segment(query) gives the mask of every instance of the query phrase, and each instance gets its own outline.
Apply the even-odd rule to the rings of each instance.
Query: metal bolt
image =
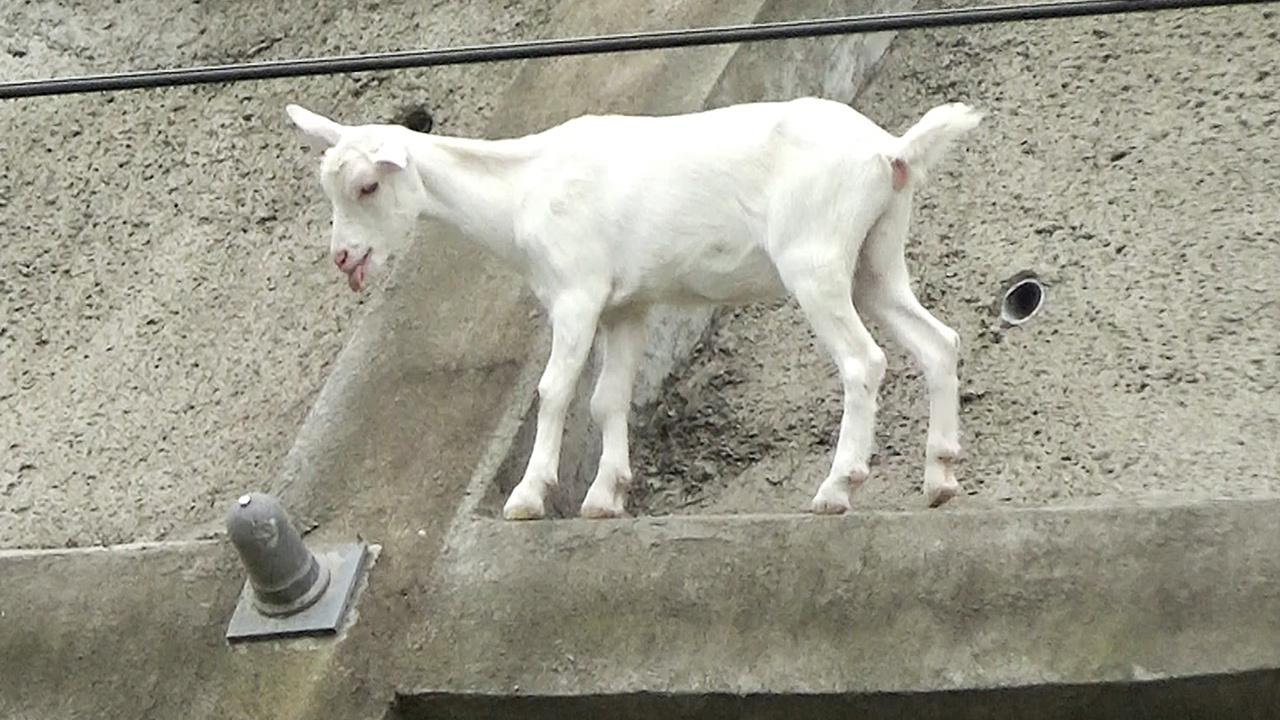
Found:
[[[249,574],[254,606],[262,615],[273,616],[292,615],[314,604],[324,592],[330,581],[329,571],[305,545],[281,504],[270,496],[259,493],[241,495],[228,516],[227,525],[229,536]]]

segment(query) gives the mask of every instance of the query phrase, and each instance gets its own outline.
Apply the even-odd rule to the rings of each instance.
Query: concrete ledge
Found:
[[[439,566],[427,653],[451,658],[434,676],[402,688],[405,708],[472,697],[478,718],[486,716],[478,696],[615,697],[661,688],[675,696],[753,696],[763,709],[771,696],[858,696],[1057,687],[1054,697],[1127,697],[1126,683],[1252,673],[1240,686],[1274,694],[1280,659],[1280,534],[1273,531],[1280,500],[1121,508],[859,514],[839,518],[783,517],[664,518],[603,522],[572,521],[514,524],[482,520],[460,529]],[[1234,708],[1233,681],[1203,681],[1225,693],[1215,707]],[[1135,691],[1133,703],[1163,688],[1195,687],[1177,683]],[[1109,699],[1123,718],[1133,716],[1125,702]]]
[[[71,717],[133,718],[258,717],[289,718],[319,717],[312,699],[318,688],[313,680],[330,662],[337,643],[331,640],[308,639],[230,649],[223,636],[245,576],[229,543],[209,542],[173,543],[64,551],[7,552],[0,555],[0,653],[6,664],[0,675],[0,717],[18,720]]]
[[[0,655],[11,660],[0,678],[0,716],[18,718],[71,716],[150,717],[406,718],[575,717],[578,710],[600,717],[1016,717],[1066,718],[1269,717],[1280,703],[1280,534],[1273,531],[1280,500],[1123,508],[857,514],[842,518],[775,516],[513,523],[483,520],[462,522],[428,574],[430,540],[402,541],[385,548],[355,606],[355,624],[338,639],[305,639],[230,647],[222,636],[244,577],[230,546],[219,541],[0,555]]]

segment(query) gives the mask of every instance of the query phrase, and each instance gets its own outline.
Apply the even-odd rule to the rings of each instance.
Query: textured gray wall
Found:
[[[0,547],[53,547],[201,536],[220,524],[225,501],[246,488],[271,488],[298,429],[364,305],[378,303],[383,283],[361,298],[352,294],[327,258],[329,211],[282,105],[296,101],[347,122],[388,120],[406,103],[423,102],[435,112],[440,133],[479,135],[517,65],[501,64],[0,102],[0,232],[6,256],[0,271]],[[459,44],[540,36],[549,4],[540,0],[492,2],[374,2],[176,3],[133,0],[124,3],[44,2],[0,4],[0,78],[11,79]]]

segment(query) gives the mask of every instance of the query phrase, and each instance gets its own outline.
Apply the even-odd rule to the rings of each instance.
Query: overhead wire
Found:
[[[441,49],[412,50],[340,56],[276,60],[223,65],[135,71],[70,77],[0,82],[0,99],[233,82],[344,73],[350,73],[581,55],[613,53],[865,33],[1155,11],[1271,3],[1276,0],[1071,0],[912,11],[817,19],[542,40],[532,40]]]

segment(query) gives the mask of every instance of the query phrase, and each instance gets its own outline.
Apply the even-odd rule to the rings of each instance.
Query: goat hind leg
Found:
[[[804,262],[796,273],[787,273],[785,267],[780,269],[810,323],[816,337],[827,349],[837,365],[843,389],[843,410],[838,440],[830,472],[819,488],[811,504],[814,514],[840,514],[850,509],[850,492],[869,477],[869,462],[874,444],[874,430],[878,390],[885,371],[886,361],[884,353],[875,342],[857,314],[851,301],[849,277],[837,271],[814,275],[814,268],[823,264]]]
[[[568,408],[579,378],[588,358],[593,341],[602,304],[583,294],[561,296],[551,305],[549,313],[553,336],[550,357],[538,386],[539,405],[534,444],[523,478],[513,490],[503,508],[504,519],[512,520],[538,519],[545,516],[545,501],[549,490],[557,484],[559,459]]]
[[[863,252],[854,286],[855,304],[861,312],[893,334],[898,343],[908,350],[924,375],[928,395],[929,411],[923,491],[930,507],[940,506],[961,492],[954,466],[961,456],[959,437],[959,397],[958,384],[959,336],[922,306],[912,290],[903,251],[909,213],[909,202],[900,205],[885,215],[869,235]]]

